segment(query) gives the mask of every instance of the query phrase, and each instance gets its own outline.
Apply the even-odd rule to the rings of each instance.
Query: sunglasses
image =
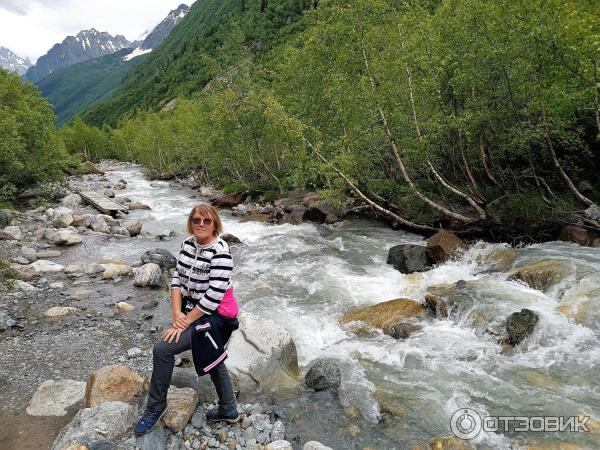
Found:
[[[198,225],[202,225],[207,224],[205,225],[210,225],[213,223],[213,219],[209,218],[199,218],[193,217],[192,220],[193,224]]]

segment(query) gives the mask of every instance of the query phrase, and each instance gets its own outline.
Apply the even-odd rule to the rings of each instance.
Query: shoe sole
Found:
[[[148,430],[144,432],[139,433],[134,430],[134,435],[138,436],[142,436],[147,434],[151,432],[158,424],[166,413],[166,408],[157,420],[153,427]]]
[[[207,417],[206,420],[210,422],[219,422],[236,423],[240,421],[241,419],[241,415],[239,415],[235,418],[233,419],[226,418],[222,418],[212,419]]]

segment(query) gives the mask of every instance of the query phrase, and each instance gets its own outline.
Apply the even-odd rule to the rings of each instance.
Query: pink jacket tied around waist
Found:
[[[239,311],[237,301],[234,295],[233,287],[227,290],[217,310],[218,314],[219,314],[227,318],[233,318],[237,317]]]

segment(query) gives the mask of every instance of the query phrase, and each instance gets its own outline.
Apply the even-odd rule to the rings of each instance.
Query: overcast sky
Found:
[[[113,35],[123,34],[128,40],[133,41],[146,30],[150,31],[156,25],[181,3],[191,5],[194,0],[23,0],[0,0],[0,46],[4,46],[22,57],[28,57],[33,63],[56,43],[62,42],[67,35],[75,35],[81,30],[94,28],[99,31],[106,31]]]

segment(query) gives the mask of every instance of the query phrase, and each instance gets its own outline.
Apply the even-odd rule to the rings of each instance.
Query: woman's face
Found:
[[[194,213],[192,220],[192,229],[195,236],[197,240],[200,244],[206,244],[210,242],[214,237],[213,233],[215,224],[212,218],[204,216],[199,213]]]

